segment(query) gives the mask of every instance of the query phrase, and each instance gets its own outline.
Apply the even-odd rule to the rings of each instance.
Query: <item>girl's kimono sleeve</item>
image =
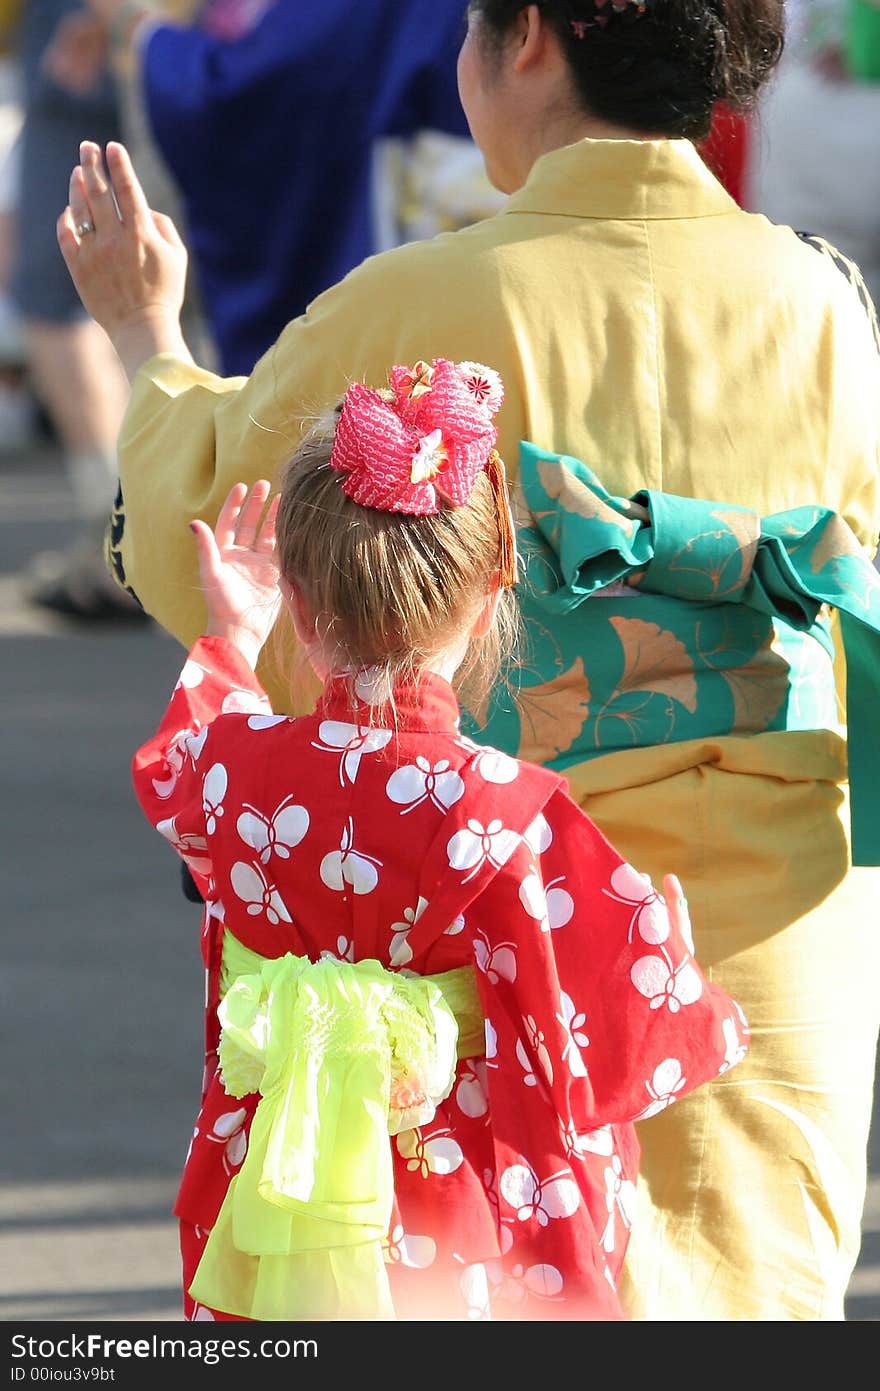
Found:
[[[250,666],[234,645],[223,639],[203,636],[192,648],[172,693],[172,697],[156,733],[138,749],[131,764],[135,794],[147,818],[186,862],[204,898],[209,894],[211,870],[207,838],[212,811],[226,789],[212,786],[212,778],[226,777],[224,767],[212,763],[211,726],[219,715],[235,712],[271,715],[271,706]]]
[[[522,846],[495,883],[503,895],[475,937],[477,976],[487,1020],[487,1060],[525,1098],[542,1094],[573,1135],[644,1118],[724,1072],[746,1054],[748,1025],[735,1000],[705,978],[688,936],[674,928],[664,902],[647,877],[627,863],[566,793],[557,791],[527,832]]]

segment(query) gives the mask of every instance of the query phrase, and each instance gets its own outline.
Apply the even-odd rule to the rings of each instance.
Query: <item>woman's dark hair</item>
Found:
[[[781,56],[784,39],[784,0],[644,0],[644,9],[634,0],[618,0],[619,9],[607,0],[538,0],[538,6],[561,40],[583,109],[595,117],[639,132],[701,140],[708,134],[714,106],[721,101],[735,111],[749,110]],[[488,41],[499,45],[524,6],[523,0],[471,0],[470,8],[484,24]]]

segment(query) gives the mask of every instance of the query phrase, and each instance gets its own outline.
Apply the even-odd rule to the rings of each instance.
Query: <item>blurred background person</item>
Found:
[[[23,332],[19,314],[9,292],[17,232],[16,215],[19,149],[18,142],[23,116],[17,44],[18,25],[21,11],[21,0],[0,0],[0,455],[28,446],[38,432],[37,412],[27,375]]]
[[[777,72],[765,92],[746,161],[744,198],[749,209],[765,213],[769,218],[828,241],[857,263],[875,305],[880,299],[880,8],[875,0],[788,0],[786,47]]]
[[[196,24],[171,23],[157,17],[154,7],[129,0],[88,0],[93,14],[105,24],[117,62],[134,65],[151,137],[175,180],[206,319],[224,375],[246,374],[282,331],[317,295],[382,246],[397,192],[386,184],[391,166],[376,157],[381,139],[409,139],[426,130],[470,140],[457,89],[456,59],[465,24],[465,0],[372,0],[368,5],[349,0],[226,0],[202,7]]]
[[[8,290],[20,320],[29,378],[63,452],[77,523],[75,539],[67,551],[35,557],[29,583],[31,600],[77,618],[146,621],[139,607],[113,583],[104,560],[104,533],[116,486],[116,439],[127,396],[126,380],[104,332],[83,312],[59,251],[53,225],[59,198],[63,198],[81,138],[98,129],[104,141],[122,136],[113,77],[103,66],[88,85],[78,89],[60,84],[45,67],[45,53],[57,26],[76,5],[75,0],[26,0],[18,18],[15,50],[21,78],[22,126],[14,152],[14,237]]]

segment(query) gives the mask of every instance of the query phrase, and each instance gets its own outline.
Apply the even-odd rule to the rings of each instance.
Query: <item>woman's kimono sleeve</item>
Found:
[[[727,1070],[746,1054],[748,1026],[736,1002],[705,977],[686,935],[674,928],[664,902],[647,877],[628,864],[565,793],[557,791],[527,832],[522,847],[495,882],[501,895],[475,937],[477,975],[487,1019],[487,1060],[522,1100],[542,1094],[572,1136],[644,1118]]]
[[[211,869],[207,838],[213,813],[225,790],[226,769],[212,760],[211,725],[219,715],[232,712],[271,715],[271,705],[249,665],[235,646],[222,638],[202,637],[192,648],[172,693],[172,697],[156,733],[138,749],[131,764],[135,794],[146,817],[186,862],[203,896],[209,893]]]

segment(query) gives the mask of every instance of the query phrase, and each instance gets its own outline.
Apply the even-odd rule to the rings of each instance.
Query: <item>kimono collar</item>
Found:
[[[689,218],[739,213],[739,206],[710,171],[691,141],[683,139],[637,140],[601,140],[585,139],[546,153],[536,161],[524,186],[509,198],[503,213],[538,213],[586,218],[632,220]]]
[[[377,726],[402,730],[458,733],[460,719],[459,702],[451,685],[443,677],[431,672],[423,672],[417,681],[401,684],[394,689],[393,714],[381,715]],[[385,688],[378,683],[375,669],[368,668],[354,675],[354,692],[356,699],[352,700],[352,673],[333,676],[327,680],[316,712],[321,718],[338,720],[363,726],[377,724],[375,706],[385,699]]]

